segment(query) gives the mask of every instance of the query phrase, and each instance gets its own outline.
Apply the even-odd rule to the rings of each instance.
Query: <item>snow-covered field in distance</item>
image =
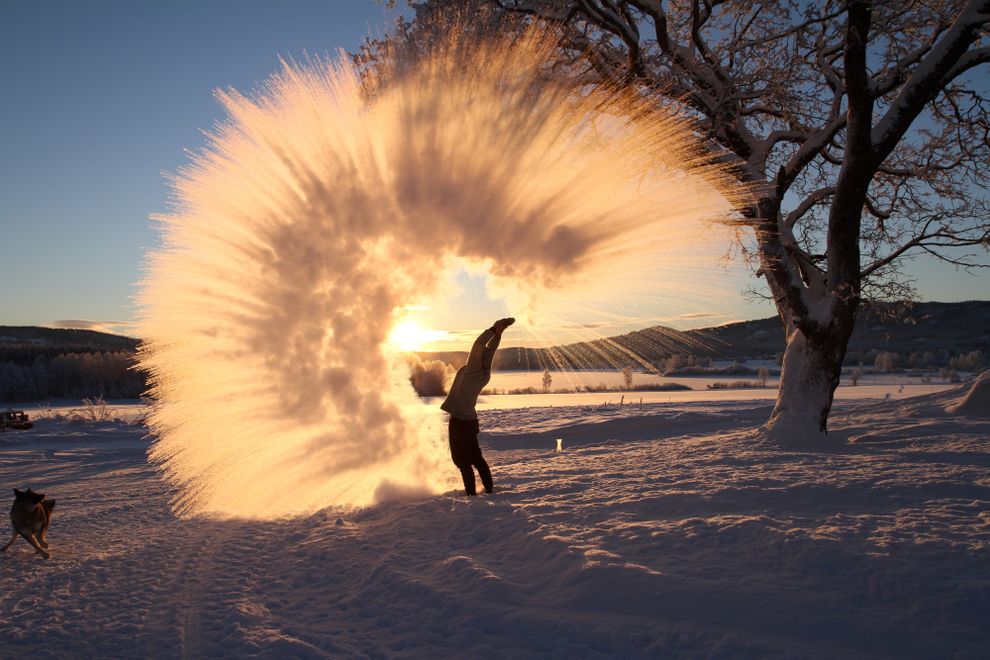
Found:
[[[487,395],[479,397],[478,410],[562,406],[584,406],[630,404],[640,404],[675,403],[680,404],[709,402],[714,404],[758,400],[772,401],[776,399],[777,391],[776,383],[769,381],[766,388],[707,390],[704,383],[731,379],[710,379],[706,377],[698,377],[691,384],[693,390],[665,391],[593,392],[545,394]],[[902,399],[925,394],[931,394],[951,389],[958,386],[942,383],[930,383],[896,384],[891,380],[882,384],[868,384],[856,386],[840,386],[835,393],[836,400],[893,399]],[[439,405],[443,397],[423,398],[429,405]],[[685,376],[680,382],[689,381]],[[753,377],[741,379],[753,381]]]
[[[617,370],[603,371],[588,370],[551,372],[551,390],[605,386],[611,388],[621,389],[624,384],[622,372]],[[759,380],[756,375],[681,375],[662,377],[652,374],[636,372],[632,374],[634,387],[658,384],[678,383],[696,390],[706,390],[712,383],[754,382]],[[538,390],[542,389],[543,371],[494,371],[487,388],[505,391],[530,387]],[[934,378],[926,384],[919,375],[909,375],[905,373],[892,372],[880,374],[870,373],[864,374],[860,380],[860,386],[888,386],[894,393],[902,385],[949,386],[948,382]],[[762,366],[779,371],[780,367],[771,361],[748,361],[744,366],[754,369]],[[779,379],[771,376],[767,381],[767,386],[775,397]],[[843,373],[841,387],[854,387],[849,379],[849,369]],[[936,391],[931,389],[914,389],[915,394]],[[965,380],[973,375],[963,371],[959,376]],[[844,392],[845,396],[863,396],[850,392]],[[866,395],[870,397],[876,396],[874,392]]]
[[[488,410],[482,413],[482,443],[496,479],[497,495],[470,499],[453,492],[434,498],[269,522],[177,520],[167,507],[168,490],[145,461],[146,438],[139,405],[114,408],[121,421],[91,424],[42,419],[32,431],[0,434],[0,486],[39,487],[58,500],[50,534],[54,558],[45,562],[22,540],[0,557],[0,631],[4,656],[75,657],[440,657],[469,654],[480,657],[989,657],[990,649],[990,417],[947,412],[963,391],[956,389],[903,399],[838,399],[829,442],[806,448],[773,446],[752,431],[769,415],[771,401],[707,399],[624,407],[587,405]],[[550,451],[557,437],[565,439],[563,453]]]

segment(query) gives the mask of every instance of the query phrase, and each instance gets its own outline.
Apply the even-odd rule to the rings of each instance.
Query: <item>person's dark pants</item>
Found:
[[[476,495],[476,486],[473,468],[477,469],[486,493],[493,493],[493,482],[489,467],[482,455],[478,442],[479,424],[477,420],[466,421],[451,417],[449,423],[449,442],[452,460],[461,472],[467,495]]]

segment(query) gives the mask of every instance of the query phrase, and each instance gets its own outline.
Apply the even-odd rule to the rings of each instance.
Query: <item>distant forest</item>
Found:
[[[101,396],[105,398],[137,398],[147,390],[147,381],[144,373],[135,368],[136,339],[85,330],[53,329],[30,327],[0,327],[0,401],[9,402]]]

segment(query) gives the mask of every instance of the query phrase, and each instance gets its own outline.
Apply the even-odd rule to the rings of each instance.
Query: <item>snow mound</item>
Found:
[[[973,383],[959,403],[948,407],[948,411],[957,414],[990,417],[990,369],[982,373]]]

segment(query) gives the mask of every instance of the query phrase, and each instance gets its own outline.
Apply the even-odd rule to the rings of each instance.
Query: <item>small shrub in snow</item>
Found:
[[[31,415],[36,420],[49,420],[60,421],[65,419],[65,416],[61,413],[56,411],[51,408],[50,404],[46,403],[39,406]]]
[[[942,367],[939,372],[939,378],[944,381],[955,383],[961,382],[961,378],[955,368],[948,368]]]
[[[97,423],[113,421],[112,412],[107,403],[103,397],[98,396],[91,398],[86,398],[82,399],[83,407],[70,411],[66,417],[69,422],[78,423]]]
[[[649,383],[637,385],[631,388],[632,391],[638,391],[642,392],[647,391],[688,391],[693,389],[691,387],[680,383]]]
[[[746,389],[759,388],[764,387],[757,381],[718,381],[707,385],[707,388],[713,390],[736,389]]]

